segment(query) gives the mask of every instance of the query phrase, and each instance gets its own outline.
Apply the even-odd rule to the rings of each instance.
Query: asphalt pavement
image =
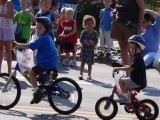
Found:
[[[12,109],[9,111],[0,111],[0,119],[7,120],[13,119],[22,120],[58,120],[62,119],[66,120],[100,120],[95,113],[95,104],[98,99],[104,96],[108,96],[111,95],[113,84],[114,86],[114,81],[112,77],[112,72],[113,68],[111,66],[111,61],[106,59],[100,60],[95,59],[95,64],[93,65],[92,74],[92,80],[88,81],[86,79],[87,77],[87,65],[85,66],[84,73],[84,78],[85,80],[79,80],[78,78],[79,74],[80,66],[79,58],[77,58],[77,62],[78,66],[77,67],[63,66],[60,64],[58,68],[59,72],[59,77],[69,77],[73,79],[79,84],[82,89],[83,98],[81,106],[73,115],[69,116],[63,116],[59,115],[54,112],[50,111],[52,110],[49,105],[42,101],[40,104],[36,105],[30,106],[29,102],[32,97],[31,94],[31,86],[26,83],[25,82],[24,78],[18,73],[17,72],[17,76],[20,80],[22,88],[24,92],[18,105],[17,105]],[[147,72],[147,80],[148,82],[147,87],[140,92],[137,97],[140,99],[151,99],[155,101],[158,105],[160,109],[160,74],[155,70],[157,69],[148,69]],[[124,119],[133,120],[137,120],[135,116],[131,114],[125,113],[123,107],[119,106],[119,110],[117,115],[114,120],[126,120]],[[7,65],[6,61],[3,61],[2,68],[2,72],[6,72],[7,70]],[[11,66],[15,66],[16,62],[17,61],[13,61],[13,65]],[[160,120],[160,114],[158,119],[156,120]],[[54,114],[54,116],[52,119],[52,114]]]

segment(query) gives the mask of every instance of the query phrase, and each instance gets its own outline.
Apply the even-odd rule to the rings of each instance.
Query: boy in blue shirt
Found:
[[[104,3],[105,8],[101,9],[100,14],[100,43],[101,51],[98,55],[97,57],[100,58],[105,56],[104,54],[104,50],[107,45],[107,53],[110,53],[111,49],[113,46],[113,41],[110,37],[111,23],[111,21],[110,12],[114,10],[109,6],[112,4],[112,0],[103,0],[103,5]],[[106,54],[106,58],[107,56],[109,54]]]
[[[58,57],[57,52],[55,46],[51,37],[48,33],[50,33],[51,29],[52,29],[52,25],[50,19],[46,17],[39,17],[37,18],[36,19],[36,33],[38,37],[35,41],[27,44],[19,43],[18,44],[15,40],[14,42],[15,46],[23,48],[29,48],[33,50],[37,50],[36,59],[36,65],[32,67],[32,68],[29,72],[29,76],[31,81],[32,87],[33,85],[34,92],[32,101],[29,103],[33,104],[36,103],[43,97],[43,93],[42,92],[38,87],[36,77],[38,75],[45,71],[50,70],[52,70],[56,68],[58,64]]]

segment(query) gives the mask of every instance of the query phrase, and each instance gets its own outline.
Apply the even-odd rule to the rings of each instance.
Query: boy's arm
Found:
[[[28,44],[26,43],[19,43],[15,41],[14,40],[12,44],[16,46],[16,47],[25,48],[25,49],[29,48]]]
[[[124,71],[129,72],[133,70],[133,68],[127,65],[122,66],[124,67],[116,67],[115,66],[114,71],[119,70],[117,71],[121,70]]]
[[[36,20],[35,16],[31,13],[30,9],[26,9],[25,12],[29,13],[28,14],[35,23]]]

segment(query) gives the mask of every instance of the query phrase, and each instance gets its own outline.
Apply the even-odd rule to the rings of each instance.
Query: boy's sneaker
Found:
[[[121,103],[131,103],[131,102],[130,98],[127,98],[123,96],[124,97],[122,97],[117,100],[116,101],[116,102]]]
[[[39,89],[33,94],[33,98],[30,103],[31,104],[37,103],[35,104],[39,103],[44,96],[44,93]]]
[[[104,57],[104,53],[103,52],[99,52],[97,56],[97,58],[103,58]]]
[[[71,61],[70,61],[69,65],[75,67],[77,66],[77,64],[75,60]]]
[[[64,59],[66,60],[63,60],[62,64],[65,66],[68,66],[69,64],[69,59]]]

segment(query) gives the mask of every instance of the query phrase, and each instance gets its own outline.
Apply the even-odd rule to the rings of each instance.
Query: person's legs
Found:
[[[6,54],[8,67],[8,73],[11,73],[11,68],[12,58],[11,45],[11,41],[6,41],[4,42]]]
[[[110,37],[110,31],[104,31],[105,35],[104,33],[105,41],[105,42],[107,46],[107,52],[111,52],[111,48],[113,47],[113,41]]]
[[[105,36],[104,31],[100,29],[100,44],[101,52],[104,51],[104,48],[106,44],[105,41]]]
[[[156,52],[148,52],[150,53],[146,53],[143,57],[145,64],[145,65],[147,68],[151,66],[154,60],[154,58],[156,54]]]
[[[136,84],[132,81],[130,77],[124,77],[120,79],[119,82],[122,94],[123,94],[122,98],[121,98],[117,101],[124,103],[129,103],[130,101],[129,94],[128,96],[128,91],[126,90],[131,90],[137,88],[141,87],[140,86]]]
[[[88,64],[88,79],[87,77],[88,80],[91,79],[91,74],[92,68],[92,64]]]
[[[130,62],[128,61],[130,61],[129,56],[129,52],[128,54],[129,48],[129,46],[128,41],[120,40],[118,40],[119,45],[121,50],[121,54],[122,60],[124,65],[129,65]]]
[[[1,72],[1,66],[2,64],[3,56],[4,48],[3,50],[4,44],[2,40],[0,40],[0,74]]]
[[[40,102],[42,97],[43,97],[44,94],[43,93],[39,88],[37,84],[37,81],[36,76],[45,71],[46,71],[46,70],[37,66],[35,66],[29,71],[29,75],[31,83],[33,87],[34,92],[33,97],[33,98],[30,103],[30,104],[39,103]]]
[[[80,74],[79,79],[82,80],[83,80],[83,74],[85,63],[83,62],[81,62],[80,69]]]
[[[31,69],[29,72],[29,75],[31,83],[33,88],[35,88],[39,85],[37,85],[37,81],[36,78],[37,74]]]

